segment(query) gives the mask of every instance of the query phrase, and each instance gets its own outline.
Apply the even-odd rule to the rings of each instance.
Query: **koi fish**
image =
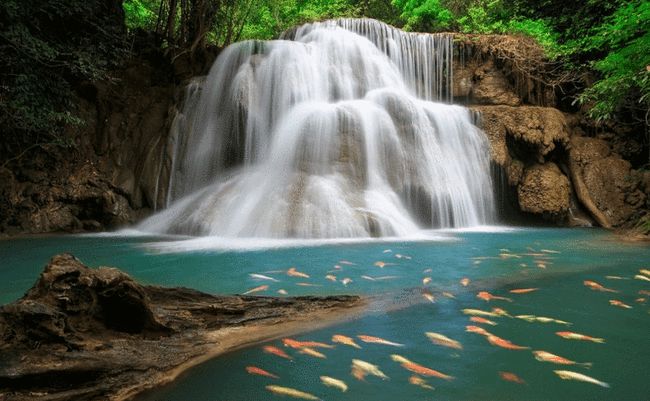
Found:
[[[367,374],[362,370],[359,368],[353,366],[351,370],[351,375],[360,381],[365,381],[365,378]]]
[[[253,374],[272,378],[277,379],[279,379],[279,377],[267,371],[257,367],[253,366],[247,366],[245,369],[249,374]]]
[[[411,363],[413,362],[404,357],[396,354],[392,354],[391,357],[392,360],[396,362],[402,364],[407,363]]]
[[[336,276],[329,274],[325,276],[326,279],[332,281],[332,282],[336,282],[337,280]]]
[[[542,362],[547,362],[559,364],[564,365],[580,365],[589,368],[592,366],[592,362],[580,363],[576,362],[553,354],[545,351],[537,350],[532,352],[535,356],[535,359]]]
[[[499,308],[492,308],[492,312],[499,316],[505,316],[511,318],[513,317],[508,313],[508,312],[503,309]]]
[[[482,291],[477,294],[477,298],[487,301],[496,300],[502,300],[510,302],[512,302],[512,299],[505,297],[495,296],[486,291]]]
[[[321,285],[313,284],[311,283],[300,282],[296,283],[297,286],[308,287],[321,287]]]
[[[572,332],[565,331],[563,332],[556,332],[556,336],[557,335],[566,339],[574,340],[578,340],[589,341],[597,343],[605,343],[605,340],[601,338],[596,338],[581,334]]]
[[[446,380],[453,380],[454,377],[426,367],[421,365],[414,362],[401,363],[401,366],[407,370],[420,375],[440,378]]]
[[[433,294],[427,292],[423,292],[422,295],[424,298],[433,303],[435,303],[436,298],[435,297]]]
[[[457,341],[438,333],[430,332],[426,332],[425,335],[435,344],[451,348],[457,349],[461,349],[463,348],[461,343]]]
[[[492,334],[487,331],[483,328],[478,326],[469,325],[467,326],[466,327],[466,332],[476,333],[477,334],[487,336],[492,336]]]
[[[509,290],[510,293],[517,294],[523,294],[533,292],[538,290],[538,288],[524,288],[522,289],[515,289]]]
[[[275,282],[279,282],[279,280],[275,279],[275,278],[260,274],[251,273],[249,276],[254,279],[261,280],[266,280]]]
[[[646,281],[649,281],[650,283],[650,278],[643,275],[635,275],[634,278],[635,279]]]
[[[393,251],[390,249],[386,249],[381,253],[390,253]]]
[[[486,324],[494,326],[498,324],[490,320],[480,317],[476,316],[472,316],[471,318],[470,316],[470,321],[481,324]]]
[[[546,323],[554,323],[566,325],[571,325],[572,323],[560,320],[547,317],[540,317],[532,315],[518,315],[514,317],[520,319],[521,319],[531,323],[537,321],[537,322]]]
[[[611,289],[606,288],[596,282],[588,280],[584,280],[586,281],[583,281],[583,284],[591,289],[596,291],[607,292],[614,292],[614,293],[618,292],[618,291]]]
[[[354,374],[354,370],[363,373],[363,377],[369,374],[380,378],[384,380],[390,379],[382,372],[377,365],[374,365],[364,361],[357,359],[353,359],[352,364],[353,376]]]
[[[467,315],[480,316],[496,317],[500,317],[500,315],[496,313],[475,309],[463,309],[462,312]]]
[[[552,254],[557,254],[561,253],[560,251],[545,249],[541,249],[541,252]]]
[[[519,384],[526,384],[526,382],[515,374],[511,372],[498,371],[499,375],[503,380],[513,382]]]
[[[424,277],[422,281],[423,285],[427,285],[428,284],[432,281],[431,277]]]
[[[337,388],[343,392],[346,392],[348,389],[348,387],[344,381],[327,376],[320,376],[321,381],[325,386]]]
[[[361,278],[371,281],[376,281],[376,279],[372,277],[366,275],[362,275]]]
[[[609,279],[618,280],[624,280],[628,279],[623,277],[617,276],[607,275],[609,276],[605,276],[605,278]]]
[[[395,257],[399,259],[403,259],[410,260],[413,258],[411,257],[406,255],[396,254]]]
[[[266,353],[290,360],[292,360],[292,358],[282,350],[274,346],[273,346],[268,345],[263,347],[263,351]]]
[[[467,287],[470,282],[469,278],[463,278],[460,280],[460,284],[464,287]]]
[[[646,269],[640,269],[639,272],[640,274],[650,277],[650,270]]]
[[[420,377],[416,375],[413,375],[409,377],[409,383],[420,387],[425,389],[434,390],[434,389],[435,388],[428,384],[425,380]]]
[[[400,276],[378,276],[380,277],[375,277],[375,280],[386,280],[398,278]]]
[[[430,268],[426,268],[428,269],[423,270],[423,273],[431,273],[432,271],[432,269]]]
[[[344,265],[357,265],[354,263],[346,260],[342,260],[338,262],[341,264]]]
[[[309,278],[311,277],[307,274],[302,272],[296,271],[298,270],[294,267],[291,267],[291,268],[287,270],[286,274],[292,277]]]
[[[382,261],[378,261],[374,263],[374,266],[381,268],[383,268],[388,265],[390,265],[391,264]]]
[[[282,289],[281,289],[276,292],[279,294],[284,295],[288,295],[288,292],[286,290]]]
[[[267,290],[270,287],[267,285],[262,285],[249,290],[243,293],[243,295],[246,295],[250,294]]]
[[[345,286],[346,286],[352,282],[353,280],[350,278],[345,278],[341,280],[341,283]]]
[[[647,300],[647,298],[641,297],[639,299],[638,297],[635,301],[638,303],[645,303]]]
[[[354,348],[361,349],[362,347],[355,343],[354,339],[343,335],[337,334],[333,336],[331,340],[333,342],[342,344],[354,347]]]
[[[530,347],[516,345],[507,340],[504,339],[494,335],[488,335],[487,338],[488,342],[493,345],[506,349],[513,350],[519,350],[530,349]]]
[[[442,295],[448,298],[455,299],[455,297],[452,293],[448,292],[442,292]]]
[[[566,380],[574,380],[581,381],[594,384],[602,387],[609,388],[610,386],[609,384],[598,380],[588,376],[575,372],[563,370],[553,370],[561,379]]]
[[[502,259],[506,259],[515,258],[520,259],[521,257],[522,256],[510,253],[500,253],[499,256]]]
[[[632,309],[632,306],[626,304],[619,300],[609,300],[610,305],[621,307],[621,308]]]
[[[364,342],[369,343],[373,343],[392,346],[395,346],[400,347],[405,345],[398,343],[390,341],[377,337],[365,335],[357,335],[358,338]]]
[[[288,338],[281,339],[285,346],[292,348],[297,349],[305,347],[314,348],[326,348],[330,349],[334,348],[334,346],[320,342],[308,341],[299,341]]]
[[[546,263],[545,263],[540,262],[536,263],[536,266],[541,269],[546,269]]]
[[[327,359],[325,355],[311,348],[307,347],[302,347],[304,348],[299,348],[299,353],[319,358],[323,359]]]
[[[269,391],[275,394],[297,398],[308,400],[319,401],[319,398],[311,394],[304,392],[291,388],[273,385],[267,385],[265,388]]]

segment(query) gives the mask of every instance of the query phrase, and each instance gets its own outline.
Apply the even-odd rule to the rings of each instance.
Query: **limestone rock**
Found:
[[[548,163],[535,165],[526,169],[521,185],[518,188],[518,197],[521,210],[527,212],[541,215],[555,219],[564,217],[568,211],[570,206],[570,184],[568,179],[560,170],[556,164],[550,162]]]
[[[503,73],[499,69],[495,67],[494,62],[490,60],[475,70],[473,77],[473,83],[470,102],[473,104],[497,105],[518,106],[521,101],[510,85]]]

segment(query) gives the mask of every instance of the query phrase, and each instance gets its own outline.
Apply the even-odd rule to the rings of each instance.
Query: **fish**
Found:
[[[263,351],[266,353],[290,360],[292,360],[292,358],[282,350],[274,346],[273,346],[268,345],[263,347]]]
[[[365,378],[367,374],[362,370],[359,368],[353,366],[351,370],[351,375],[360,381],[365,381]]]
[[[423,285],[427,285],[428,284],[432,281],[431,277],[424,277],[422,281]]]
[[[337,388],[343,392],[347,392],[348,388],[347,384],[344,381],[327,376],[320,376],[321,381],[325,386]]]
[[[537,265],[536,266],[541,269],[546,269],[547,265],[545,263],[539,262],[535,264]]]
[[[378,366],[358,359],[352,359],[352,368],[354,372],[355,368],[357,370],[364,373],[364,377],[369,374],[380,378],[384,380],[390,379],[384,374],[379,368]]]
[[[596,291],[607,292],[614,292],[614,293],[618,292],[618,291],[611,289],[606,288],[599,284],[599,283],[589,280],[585,280],[584,282],[583,280],[583,284],[591,289]]]
[[[475,309],[463,309],[462,312],[467,315],[481,316],[494,317],[500,317],[500,315],[496,313]]]
[[[494,326],[498,324],[490,320],[480,317],[476,316],[472,316],[471,318],[470,316],[470,321],[481,324],[486,324]]]
[[[492,312],[496,314],[498,316],[505,316],[511,318],[513,317],[508,313],[508,312],[503,309],[499,308],[492,308]]]
[[[336,282],[337,280],[336,276],[329,274],[325,276],[326,279],[332,281],[332,282]]]
[[[318,401],[321,399],[311,394],[291,388],[274,385],[267,385],[265,388],[269,391],[275,394],[297,398],[308,400]]]
[[[345,286],[346,286],[353,281],[351,278],[347,278],[347,277],[343,279],[342,278],[341,283]]]
[[[553,370],[561,379],[566,380],[574,380],[581,381],[594,384],[602,387],[609,388],[610,386],[609,384],[583,374],[571,371],[561,370]]]
[[[396,362],[402,364],[407,363],[411,363],[413,362],[404,357],[396,354],[392,354],[391,357],[392,360]]]
[[[624,277],[608,275],[609,276],[605,276],[605,278],[609,279],[618,280],[625,280],[629,278],[624,278]]]
[[[426,268],[428,269],[423,270],[423,273],[431,273],[432,271],[432,269],[430,268]]]
[[[547,362],[564,365],[579,365],[584,367],[589,368],[593,365],[591,362],[580,363],[561,357],[545,351],[540,350],[531,351],[534,355],[536,360],[543,362]]]
[[[473,263],[475,265],[479,265],[483,262],[480,260],[474,260]]]
[[[483,328],[478,326],[469,325],[467,326],[466,327],[466,332],[476,333],[477,334],[487,336],[491,336],[492,334],[487,331]]]
[[[537,321],[537,322],[546,323],[554,323],[566,325],[572,325],[572,323],[560,320],[547,317],[542,317],[531,315],[518,315],[514,317],[520,319],[521,319],[531,323]]]
[[[301,282],[299,282],[295,284],[298,286],[307,287],[321,287],[321,285],[309,283]]]
[[[292,348],[297,349],[305,347],[316,348],[326,348],[330,349],[335,348],[333,345],[327,344],[321,342],[307,341],[299,341],[289,338],[285,338],[281,340],[285,346]]]
[[[362,347],[355,343],[354,339],[350,337],[338,334],[334,335],[333,334],[331,341],[333,342],[342,344],[350,346],[359,349],[363,348]]]
[[[424,298],[433,303],[435,303],[436,299],[434,295],[430,293],[426,292],[423,292],[422,295]]]
[[[511,372],[498,371],[499,375],[503,380],[513,382],[519,384],[526,384],[526,382],[515,374]]]
[[[645,303],[647,300],[647,298],[641,297],[634,300],[638,303]]]
[[[597,343],[605,343],[605,340],[602,338],[597,338],[577,333],[565,331],[563,332],[556,332],[556,336],[557,335],[566,339],[574,340],[578,340],[589,341]]]
[[[619,300],[609,300],[610,305],[621,307],[621,308],[632,309],[632,306],[626,304]]]
[[[376,281],[376,279],[370,276],[364,275],[362,275],[361,278],[371,281]]]
[[[253,374],[272,378],[277,379],[279,379],[279,376],[278,376],[260,368],[253,366],[247,366],[245,369],[249,374]]]
[[[395,346],[400,347],[405,345],[398,343],[390,341],[377,337],[365,335],[357,335],[358,338],[364,342],[368,343],[372,343],[384,345]]]
[[[463,348],[461,343],[457,341],[438,333],[430,332],[426,332],[425,335],[435,344],[451,348],[457,349],[461,349]]]
[[[406,255],[396,254],[395,257],[399,259],[403,259],[410,260],[413,258],[411,257]]]
[[[251,273],[249,276],[254,279],[261,280],[266,280],[275,282],[279,282],[279,280],[275,279],[275,278],[260,274]]]
[[[509,290],[510,293],[517,294],[523,294],[533,292],[538,290],[538,288],[523,288],[521,289],[515,289]]]
[[[342,260],[338,262],[341,264],[344,265],[357,265],[354,263],[346,260]]]
[[[640,274],[650,277],[650,270],[646,269],[640,269],[639,272]]]
[[[519,350],[530,349],[530,347],[522,346],[517,345],[512,343],[509,341],[494,335],[488,335],[487,338],[488,342],[493,345],[506,349],[513,350]]]
[[[487,301],[496,300],[502,300],[510,302],[512,302],[512,299],[505,297],[495,296],[486,291],[482,291],[477,294],[477,298]]]
[[[455,297],[452,293],[448,292],[442,292],[442,295],[448,298],[455,299]]]
[[[409,383],[420,387],[425,389],[434,390],[435,388],[428,384],[425,380],[420,377],[416,375],[413,375],[409,377]]]
[[[634,278],[635,279],[646,281],[649,281],[650,283],[650,278],[643,275],[635,275]]]
[[[390,253],[393,251],[390,249],[386,249],[381,253]]]
[[[470,282],[469,278],[463,278],[460,280],[460,284],[464,287],[467,287]]]
[[[296,271],[298,270],[294,267],[291,267],[291,268],[287,270],[286,274],[292,277],[309,278],[311,277],[307,274],[302,272]]]
[[[247,295],[250,294],[267,290],[270,287],[267,285],[263,285],[256,287],[247,291],[243,293],[243,295]]]
[[[417,374],[424,376],[437,377],[446,380],[453,380],[455,377],[440,372],[436,370],[423,366],[414,362],[401,363],[401,366],[405,369]]]
[[[281,289],[277,291],[277,293],[282,295],[286,295],[289,293],[286,290],[282,289]]]
[[[375,280],[379,281],[382,280],[388,280],[397,278],[400,276],[378,276],[380,277],[375,277]]]
[[[508,253],[500,253],[499,256],[502,259],[508,259],[513,258],[520,259],[522,256],[516,254]]]
[[[541,249],[541,252],[552,254],[557,254],[561,253],[560,251],[545,249]]]
[[[387,263],[382,261],[378,261],[374,263],[374,266],[381,268],[384,268],[385,266],[392,265],[391,263]]]
[[[325,355],[311,348],[307,347],[301,347],[303,348],[299,348],[299,353],[319,358],[323,359],[327,359]]]
[[[342,268],[342,266],[338,265],[334,265],[334,269],[337,270],[341,270]]]

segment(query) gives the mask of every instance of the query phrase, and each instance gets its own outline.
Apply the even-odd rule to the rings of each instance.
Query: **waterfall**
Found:
[[[304,25],[286,33],[282,40],[239,42],[223,50],[200,89],[193,87],[175,129],[175,154],[168,195],[169,207],[140,224],[144,231],[235,237],[275,237],[322,238],[412,235],[424,228],[466,227],[492,223],[495,215],[487,141],[481,130],[473,124],[468,109],[439,102],[451,100],[453,43],[450,34],[409,34],[374,20],[343,19]]]

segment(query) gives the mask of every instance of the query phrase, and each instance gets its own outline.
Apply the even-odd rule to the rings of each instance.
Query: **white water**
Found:
[[[400,237],[413,235],[423,228],[471,227],[493,223],[494,207],[487,142],[482,132],[472,124],[469,111],[463,107],[437,103],[430,100],[451,98],[452,37],[445,35],[410,35],[372,20],[341,20],[306,25],[288,34],[293,40],[237,43],[225,49],[216,61],[200,92],[188,101],[177,128],[174,164],[168,195],[172,205],[142,223],[140,229],[151,232],[229,237],[304,238],[330,238],[384,236]]]

